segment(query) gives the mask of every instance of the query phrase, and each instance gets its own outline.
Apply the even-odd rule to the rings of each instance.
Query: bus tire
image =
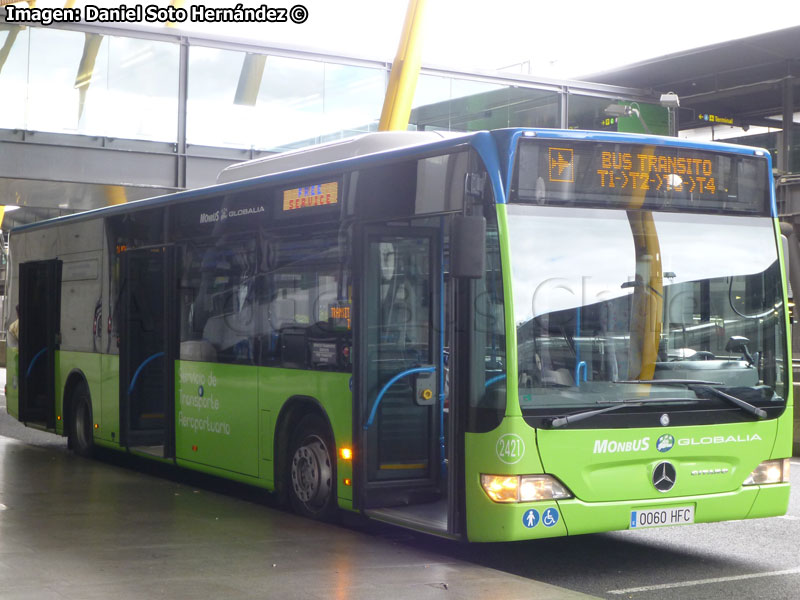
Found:
[[[88,388],[85,383],[82,383],[74,389],[71,404],[72,410],[71,425],[69,435],[69,446],[77,455],[89,458],[93,456],[94,452],[91,399]]]
[[[334,451],[333,437],[325,421],[318,414],[309,414],[302,418],[294,430],[289,449],[288,462],[288,487],[292,508],[300,515],[319,520],[331,520],[336,513],[337,506],[336,495],[336,466],[334,458]]]

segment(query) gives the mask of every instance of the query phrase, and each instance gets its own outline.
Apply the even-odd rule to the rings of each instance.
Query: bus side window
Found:
[[[260,365],[300,369],[347,371],[351,370],[350,359],[351,334],[350,325],[350,296],[349,271],[340,258],[343,253],[332,236],[321,236],[318,244],[292,238],[281,239],[274,243],[277,268],[262,276],[259,291],[260,324],[256,336],[260,350]]]
[[[251,240],[222,240],[214,246],[191,246],[186,249],[181,276],[181,340],[180,355],[181,359],[243,364],[255,364],[256,350],[254,346],[255,325],[257,318],[255,275],[255,243]]]

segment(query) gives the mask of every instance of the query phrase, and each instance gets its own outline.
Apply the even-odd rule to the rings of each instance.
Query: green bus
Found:
[[[7,411],[26,425],[67,436],[70,448],[83,456],[102,446],[266,488],[306,517],[326,519],[342,509],[431,534],[472,541],[503,541],[779,515],[788,508],[792,425],[792,394],[786,290],[769,155],[758,149],[607,132],[512,129],[469,133],[413,132],[378,133],[231,166],[222,172],[217,185],[37,223],[11,231],[6,306],[19,306],[19,340],[9,339]]]

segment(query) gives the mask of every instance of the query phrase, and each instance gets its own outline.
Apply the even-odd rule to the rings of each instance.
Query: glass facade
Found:
[[[469,131],[519,126],[530,127],[556,128],[560,126],[560,92],[547,90],[517,87],[456,78],[427,75],[422,74],[419,79],[409,126],[418,130],[442,130]]]
[[[612,98],[573,94],[568,97],[568,129],[581,129],[638,133],[650,133],[658,135],[669,135],[668,110],[660,105],[642,102],[626,102]],[[630,107],[632,113],[627,116],[615,116],[613,109],[609,110],[610,106]]]
[[[0,88],[4,108],[0,123],[3,128],[172,142],[178,141],[178,101],[179,45],[175,43],[47,28],[26,28],[12,27],[0,32],[0,43],[5,50],[0,56]]]
[[[0,112],[0,128],[15,129],[24,128],[26,109],[28,58],[30,28],[25,28],[14,26],[9,26],[5,29],[0,29],[0,96],[3,100]]]
[[[381,69],[203,47],[191,47],[189,57],[189,85],[187,107],[187,142],[198,145],[243,147],[264,150],[281,150],[297,146],[299,142],[314,143],[376,129],[385,90],[386,72]]]
[[[382,62],[325,57],[289,50],[253,52],[250,45],[173,38],[145,39],[147,35],[113,35],[102,29],[87,32],[49,27],[19,27],[6,25],[0,28],[0,90],[3,100],[0,128],[186,144],[194,146],[275,152],[377,130],[390,71]],[[622,101],[603,92],[591,97],[590,83],[580,96],[580,87],[541,83],[511,77],[497,78],[424,69],[417,83],[409,129],[466,131],[519,126],[529,127],[637,130],[640,121],[632,116],[609,124],[603,110],[609,103]],[[654,133],[666,133],[666,110],[640,101],[640,111]],[[186,74],[185,97],[180,92],[182,67]],[[185,113],[185,140],[180,124]],[[569,106],[568,114],[562,114],[562,106]]]

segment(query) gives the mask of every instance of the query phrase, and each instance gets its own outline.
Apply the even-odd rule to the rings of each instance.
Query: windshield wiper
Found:
[[[751,404],[739,398],[722,391],[716,388],[707,386],[698,386],[690,388],[697,393],[698,390],[706,390],[719,398],[723,399],[729,403],[737,406],[743,410],[759,419],[765,419],[768,415],[766,411]]]
[[[600,409],[593,409],[575,414],[550,419],[547,425],[552,429],[561,428],[569,424],[588,419],[597,415],[613,411],[624,407],[637,406],[641,406],[650,403],[655,404],[677,402],[683,403],[688,402],[696,402],[698,399],[688,398],[652,398],[648,399],[622,400]]]
[[[650,384],[685,385],[695,393],[699,390],[707,390],[717,397],[737,406],[743,410],[759,419],[764,419],[768,416],[766,411],[753,405],[746,401],[710,386],[721,385],[724,383],[699,380],[687,379],[650,379],[648,380],[625,380],[617,381],[614,383],[635,384]]]
[[[612,383],[631,384],[653,384],[676,385],[725,385],[721,382],[717,382],[691,379],[636,379],[632,380],[617,380]]]

